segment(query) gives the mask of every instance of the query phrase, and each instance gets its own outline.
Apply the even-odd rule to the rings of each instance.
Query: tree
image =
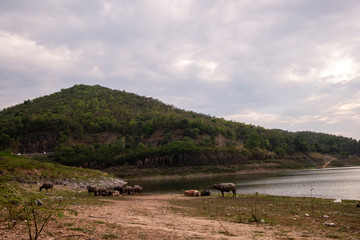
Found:
[[[257,132],[252,132],[248,138],[245,143],[245,147],[249,149],[253,149],[257,147],[260,147],[261,141],[260,137]]]

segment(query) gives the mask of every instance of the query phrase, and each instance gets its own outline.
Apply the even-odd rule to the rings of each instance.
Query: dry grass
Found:
[[[342,239],[360,239],[360,208],[356,208],[356,201],[342,201],[342,203],[335,203],[329,199],[301,198],[258,195],[254,195],[240,195],[236,198],[228,197],[223,198],[219,197],[199,198],[194,198],[190,200],[173,200],[171,203],[176,206],[180,207],[181,211],[193,216],[212,218],[221,221],[227,221],[254,224],[265,224],[276,227],[280,230],[292,229],[303,233],[304,237],[316,237]]]

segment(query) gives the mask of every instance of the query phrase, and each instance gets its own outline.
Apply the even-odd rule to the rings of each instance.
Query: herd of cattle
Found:
[[[143,188],[139,185],[136,185],[132,186],[117,186],[111,189],[103,188],[99,188],[95,186],[87,186],[88,193],[93,193],[95,197],[96,196],[119,196],[123,194],[133,195],[134,194],[140,194],[143,192]],[[233,197],[236,197],[236,188],[235,184],[231,183],[221,183],[219,184],[214,184],[212,188],[212,189],[216,189],[218,190],[222,193],[222,197],[224,197],[224,192],[231,192],[233,193]],[[200,190],[202,191],[194,190],[187,190],[185,191],[184,192],[184,196],[192,196],[196,197],[201,196],[209,196],[211,195],[210,191],[206,190]],[[39,190],[41,191],[42,189],[49,190],[49,189],[53,190],[53,184],[51,183],[45,183],[41,185]]]
[[[127,186],[123,187],[121,186],[117,186],[112,189],[100,188],[98,188],[94,186],[87,186],[87,189],[89,193],[94,193],[94,196],[119,196],[123,194],[133,195],[134,194],[140,194],[143,192],[143,188],[139,185],[136,185],[132,186]]]
[[[233,192],[233,197],[236,197],[236,188],[235,184],[231,183],[222,183],[218,184],[214,184],[212,187],[212,189],[216,189],[220,191],[222,193],[222,197],[224,197],[224,192]],[[187,190],[185,191],[184,192],[184,196],[192,196],[196,197],[201,196],[209,196],[211,195],[210,191],[206,190],[200,190],[202,191],[194,190]]]

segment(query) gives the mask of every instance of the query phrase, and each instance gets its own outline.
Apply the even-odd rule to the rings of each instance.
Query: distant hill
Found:
[[[291,161],[288,167],[321,166],[327,162],[323,159],[309,159],[309,153],[329,154],[347,157],[351,155],[360,156],[360,143],[354,139],[322,133],[306,132],[290,132],[276,129],[272,130],[250,124],[240,123],[180,109],[163,103],[155,99],[141,96],[123,91],[113,90],[99,86],[76,85],[47,96],[40,97],[6,109],[0,112],[0,150],[9,149],[14,153],[25,154],[36,154],[53,152],[56,160],[64,164],[95,168],[104,168],[126,164],[141,167],[197,166],[223,164],[241,164],[259,161],[272,161],[282,159]],[[294,157],[302,155],[301,159]]]

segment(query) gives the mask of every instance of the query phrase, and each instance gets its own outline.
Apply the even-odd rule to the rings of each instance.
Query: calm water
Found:
[[[181,193],[186,189],[209,189],[213,184],[223,182],[232,182],[236,184],[238,193],[253,193],[257,192],[263,194],[286,196],[300,196],[310,197],[310,196],[323,198],[360,200],[360,167],[352,167],[350,168],[335,168],[327,169],[305,170],[279,173],[227,175],[206,177],[188,177],[173,179],[135,180],[129,181],[129,185],[138,184],[143,185],[145,193]]]

